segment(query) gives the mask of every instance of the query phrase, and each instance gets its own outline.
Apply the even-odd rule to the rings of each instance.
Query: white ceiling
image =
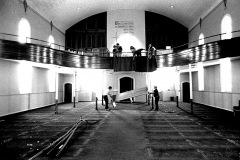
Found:
[[[95,14],[107,11],[125,9],[132,9],[149,11],[161,14],[170,18],[182,24],[190,29],[197,23],[198,23],[200,18],[202,18],[223,0],[27,0],[28,5],[37,12],[50,22],[51,20],[55,26],[64,32],[70,27],[81,20]],[[173,8],[170,7],[172,4]]]

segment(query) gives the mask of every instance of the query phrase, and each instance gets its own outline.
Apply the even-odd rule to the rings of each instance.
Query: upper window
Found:
[[[18,39],[20,43],[30,43],[31,41],[30,36],[31,38],[31,28],[29,23],[27,19],[23,18],[22,18],[19,23],[18,28],[18,37],[19,35]]]
[[[227,14],[223,17],[221,25],[221,31],[222,35],[221,38],[222,40],[227,39],[231,39],[232,37],[232,19],[230,15],[231,14]]]
[[[204,36],[202,32],[199,37],[199,43],[198,41],[199,45],[203,45],[204,43]]]
[[[55,41],[53,36],[51,34],[48,39],[48,43],[51,48],[54,48],[54,45]]]

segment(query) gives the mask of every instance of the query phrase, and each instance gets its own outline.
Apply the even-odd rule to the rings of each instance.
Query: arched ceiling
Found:
[[[221,2],[223,0],[27,0],[28,5],[46,19],[53,22],[54,26],[55,26],[64,32],[70,27],[81,20],[95,14],[107,11],[116,10],[120,10],[129,9],[149,11],[161,14],[170,18],[180,23],[190,29],[197,23],[198,23],[200,18],[202,18]]]

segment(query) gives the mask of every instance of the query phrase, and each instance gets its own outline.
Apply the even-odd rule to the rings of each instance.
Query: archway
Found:
[[[71,103],[72,101],[72,84],[70,83],[66,83],[64,86],[64,102],[67,103]]]
[[[183,98],[183,102],[185,102],[189,103],[190,101],[190,83],[189,82],[186,82],[182,83],[182,90]]]
[[[120,93],[128,91],[135,89],[133,88],[134,82],[133,78],[129,77],[124,77],[120,79]],[[122,100],[125,102],[130,102],[130,99],[125,99],[127,100]]]

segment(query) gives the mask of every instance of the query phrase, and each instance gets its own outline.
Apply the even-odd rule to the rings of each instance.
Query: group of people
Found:
[[[108,104],[109,104],[109,100],[112,102],[113,108],[116,107],[115,100],[113,97],[112,88],[110,85],[108,88],[108,90],[106,90],[103,96],[105,103],[105,110],[110,110],[110,108]],[[151,93],[149,94],[153,94],[153,95],[155,99],[155,111],[158,111],[159,108],[158,107],[159,97],[160,99],[159,94],[157,87],[158,86],[154,86],[154,91]],[[132,99],[131,102],[132,104]]]
[[[122,46],[118,45],[120,44],[118,42],[117,44],[113,46],[113,56],[116,57],[121,57],[122,55]],[[153,56],[157,55],[156,54],[156,49],[153,45],[152,47],[152,44],[149,44],[147,51],[147,55],[150,60],[152,57]],[[130,45],[130,49],[133,54],[133,59],[135,59],[135,57],[140,57],[141,55],[142,50],[146,50],[144,49],[135,49],[135,47],[131,46]]]
[[[122,53],[122,46],[118,45],[120,44],[118,42],[117,44],[113,46],[113,56],[116,57],[121,57]]]

